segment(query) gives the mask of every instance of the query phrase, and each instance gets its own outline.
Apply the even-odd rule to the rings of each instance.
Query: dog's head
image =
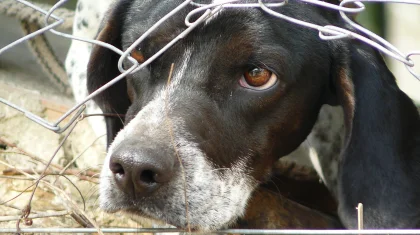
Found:
[[[361,79],[381,79],[374,71],[386,68],[382,60],[375,51],[359,43],[350,45],[349,40],[325,41],[319,39],[318,32],[278,19],[256,8],[242,9],[224,9],[186,36],[146,68],[129,76],[100,95],[95,100],[105,113],[125,114],[125,120],[107,117],[108,142],[111,143],[101,176],[101,208],[111,212],[120,210],[162,220],[179,227],[189,226],[201,230],[211,230],[226,227],[244,213],[247,200],[257,185],[268,177],[273,163],[299,146],[310,132],[323,104],[340,104],[345,111],[347,134],[349,140],[355,117],[355,102],[360,98],[354,92],[354,78],[359,84]],[[99,34],[98,39],[124,50],[156,22],[183,1],[166,1],[121,0],[113,7]],[[189,6],[161,26],[132,52],[132,56],[141,63],[155,53],[186,28],[184,18],[194,6]],[[119,56],[110,50],[96,46],[90,60],[88,75],[88,87],[91,92],[118,75],[117,63]],[[290,16],[322,25],[333,24],[346,27],[340,20],[337,13],[298,2],[292,2],[285,6],[275,9]],[[392,77],[385,82],[394,83]]]

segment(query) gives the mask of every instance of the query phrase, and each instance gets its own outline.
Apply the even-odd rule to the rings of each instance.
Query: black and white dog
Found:
[[[124,211],[161,220],[179,227],[190,226],[197,230],[207,231],[226,227],[243,214],[249,197],[255,188],[269,177],[272,166],[279,158],[292,152],[305,140],[312,130],[321,108],[326,105],[343,107],[346,132],[340,158],[337,195],[340,219],[347,228],[355,228],[357,220],[355,206],[360,202],[364,204],[365,228],[412,228],[420,226],[420,148],[420,120],[414,104],[397,86],[395,80],[377,51],[362,43],[354,40],[321,41],[318,32],[292,24],[271,16],[257,8],[243,9],[225,9],[194,30],[145,69],[133,74],[104,92],[95,100],[105,113],[125,114],[125,121],[111,117],[106,118],[109,148],[101,177],[101,207],[109,212]],[[102,27],[98,39],[125,50],[153,24],[181,3],[181,0],[121,0],[114,5]],[[185,28],[184,16],[195,7],[189,6],[161,26],[131,54],[141,63],[155,53]],[[98,46],[93,49],[88,68],[88,90],[92,92],[119,74],[117,67],[118,55],[107,49]],[[331,24],[350,29],[335,11],[323,9],[299,2],[291,1],[286,6],[272,9],[296,18],[322,25]],[[171,64],[175,64],[171,81],[167,84]]]

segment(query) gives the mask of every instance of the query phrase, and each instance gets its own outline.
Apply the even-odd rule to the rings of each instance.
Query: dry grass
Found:
[[[58,227],[62,228],[79,227],[150,227],[150,223],[146,221],[140,221],[121,214],[106,214],[98,208],[99,173],[100,165],[95,168],[83,168],[77,167],[76,161],[70,161],[66,164],[59,164],[45,156],[38,156],[29,149],[22,148],[12,140],[7,139],[0,134],[0,228],[15,228],[18,223],[20,227],[36,227],[41,228]],[[73,159],[87,157],[78,153]],[[86,144],[85,148],[91,148],[93,144]],[[39,186],[34,189],[39,179]]]

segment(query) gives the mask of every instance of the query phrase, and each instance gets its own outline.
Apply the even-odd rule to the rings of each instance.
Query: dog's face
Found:
[[[112,212],[119,210],[161,220],[179,227],[191,227],[198,230],[212,230],[226,227],[243,214],[249,197],[257,185],[268,177],[274,162],[294,150],[308,135],[317,117],[320,107],[327,102],[331,84],[332,70],[331,55],[328,43],[320,40],[315,32],[275,18],[258,9],[224,9],[215,16],[209,19],[172,47],[145,69],[131,75],[117,88],[110,90],[97,100],[104,112],[120,110],[126,114],[123,129],[118,133],[110,146],[101,175],[101,206],[104,210]],[[156,22],[182,1],[122,1],[115,6],[100,35],[102,39],[124,50]],[[184,19],[188,11],[195,8],[189,6],[161,26],[133,52],[132,56],[141,62],[154,54],[185,29]],[[103,83],[113,78],[116,73],[116,60],[102,48],[95,48],[90,63],[90,83]],[[311,19],[323,24],[328,22],[316,8],[294,3],[280,9],[287,14],[302,19]],[[114,136],[113,130],[118,130],[116,120],[108,122],[108,135]],[[109,99],[123,100],[115,105],[109,104]],[[91,85],[90,89],[95,90],[95,85]],[[106,60],[115,64],[105,64]]]

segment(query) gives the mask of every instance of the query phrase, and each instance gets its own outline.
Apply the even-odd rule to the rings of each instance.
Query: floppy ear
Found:
[[[89,61],[87,75],[87,86],[90,94],[120,74],[117,65],[120,56],[116,53],[108,49],[101,46],[95,45],[92,50],[91,56]],[[126,80],[122,79],[121,81],[110,87],[94,98],[94,100],[99,106],[104,113],[121,114],[125,114],[130,105],[130,101],[128,97]],[[102,26],[97,36],[97,40],[108,43],[120,49],[121,49],[121,29],[124,18],[124,11],[126,11],[128,1],[119,1],[111,10],[102,24]],[[118,131],[123,128],[123,118],[118,115],[116,116],[105,116],[107,132],[107,142],[108,146],[113,140]]]
[[[357,212],[355,208],[359,202],[364,204],[364,228],[412,228],[420,226],[420,189],[419,185],[420,173],[420,120],[416,107],[407,95],[398,88],[395,79],[378,52],[362,42],[351,40],[346,47],[349,53],[340,50],[341,59],[334,60],[338,63],[333,66],[336,74],[334,80],[338,101],[343,108],[345,114],[346,140],[340,159],[338,194],[340,219],[347,228],[357,228]],[[347,57],[343,58],[344,53]]]

